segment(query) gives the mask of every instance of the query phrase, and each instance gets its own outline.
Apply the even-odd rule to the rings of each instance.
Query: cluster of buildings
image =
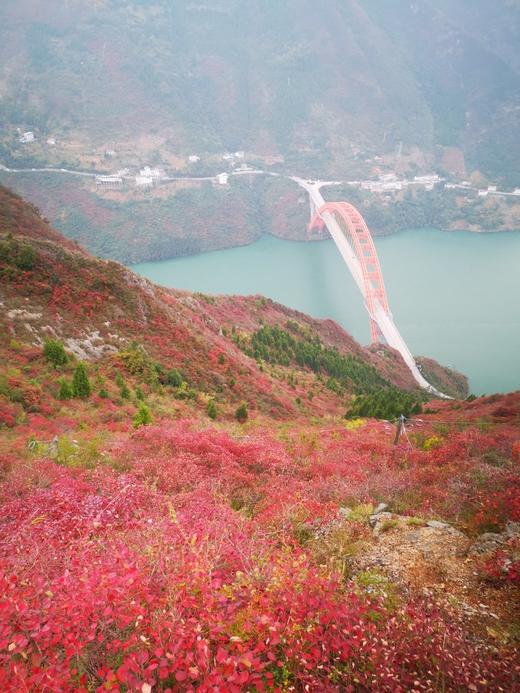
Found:
[[[396,174],[390,173],[379,175],[378,180],[372,181],[373,180],[360,181],[358,184],[362,189],[377,193],[399,192],[409,186],[417,186],[422,187],[427,190],[432,190],[442,179],[436,174],[432,174],[420,176],[415,176],[413,180],[407,179],[398,180]]]
[[[240,161],[245,159],[245,152],[241,150],[231,153],[227,152],[222,155],[222,160],[227,162],[234,166]],[[196,164],[201,161],[201,156],[197,154],[192,154],[188,156],[188,164]]]
[[[473,187],[469,181],[463,181],[460,183],[445,183],[445,189],[458,189],[466,191],[470,191],[471,190],[476,191],[479,197],[486,197],[490,195],[502,196],[509,197],[509,196],[520,197],[520,188],[516,188],[512,191],[508,192],[498,190],[496,185],[488,185],[487,188],[479,188]]]
[[[22,132],[20,128],[17,129],[18,135],[18,141],[22,144],[28,144],[36,141],[36,136],[34,132],[30,131]],[[46,141],[47,145],[54,146],[56,145],[56,139],[53,137],[49,137]]]
[[[164,177],[164,173],[159,168],[153,168],[149,166],[144,166],[136,175],[131,175],[129,169],[121,169],[114,174],[106,175],[98,175],[95,179],[97,189],[112,190],[120,190],[124,188],[127,183],[133,183],[137,188],[144,189],[152,187]]]
[[[148,166],[144,166],[135,177],[135,186],[142,188],[153,187],[153,185],[161,180],[164,176],[163,172],[157,168],[152,168]]]
[[[28,132],[21,133],[19,137],[19,142],[23,144],[27,144],[32,142],[35,141],[35,136],[33,131],[26,131]]]
[[[238,152],[230,153],[228,152],[223,155],[222,158],[225,161],[231,162],[232,163],[237,161],[238,160],[243,160],[245,156],[245,152],[243,151],[236,151]]]

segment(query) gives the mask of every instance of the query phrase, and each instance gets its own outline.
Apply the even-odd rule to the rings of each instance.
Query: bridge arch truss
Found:
[[[363,217],[352,204],[345,202],[331,202],[323,205],[317,210],[309,226],[309,232],[314,228],[322,229],[327,225],[323,217],[328,213],[333,215],[340,227],[358,261],[361,272],[362,284],[361,288],[370,318],[371,343],[386,342],[375,318],[377,303],[387,314],[391,315],[388,302],[383,276],[376,249],[370,232]]]

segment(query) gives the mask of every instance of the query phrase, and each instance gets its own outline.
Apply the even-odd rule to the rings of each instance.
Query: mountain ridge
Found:
[[[115,262],[97,259],[53,230],[33,207],[26,206],[18,196],[0,187],[0,232],[4,233],[2,246],[4,350],[10,351],[10,339],[23,351],[42,344],[49,337],[60,339],[76,358],[94,363],[100,359],[113,375],[120,353],[137,341],[151,363],[143,367],[147,373],[154,358],[166,369],[178,368],[197,393],[198,408],[204,408],[209,395],[221,401],[230,416],[234,407],[245,399],[251,408],[280,417],[316,415],[323,411],[340,413],[344,408],[344,397],[375,377],[382,384],[418,393],[415,382],[399,355],[389,348],[362,348],[332,320],[316,320],[263,297],[215,297],[158,287]],[[353,368],[353,381],[348,375],[336,391],[327,387],[320,375],[298,365],[292,355],[288,362],[263,366],[248,355],[250,339],[264,327],[285,326],[286,333],[301,341],[308,334],[318,339],[323,350],[336,350],[346,369]],[[452,392],[467,393],[467,380],[425,358],[423,367]],[[147,385],[153,393],[153,382]],[[255,393],[255,382],[261,394]]]
[[[288,165],[307,165],[322,175],[334,175],[359,166],[361,159],[393,152],[402,142],[407,150],[420,147],[433,163],[436,146],[460,148],[468,162],[468,171],[478,169],[491,178],[516,184],[515,145],[519,127],[514,106],[520,90],[520,73],[514,57],[514,33],[519,24],[518,6],[505,0],[490,14],[484,1],[435,4],[427,0],[401,4],[351,0],[342,4],[329,0],[318,7],[308,0],[292,0],[283,6],[257,0],[246,4],[231,0],[205,3],[123,2],[90,6],[71,0],[63,10],[52,0],[42,14],[34,0],[6,1],[0,11],[4,38],[0,54],[4,67],[0,111],[6,124],[48,133],[78,143],[85,134],[91,143],[125,142],[132,133],[135,147],[141,136],[150,140],[141,153],[151,155],[155,147],[150,136],[163,134],[163,149],[184,157],[195,151],[213,153],[243,149],[265,155],[282,155]],[[13,153],[13,133],[2,138],[0,153]]]

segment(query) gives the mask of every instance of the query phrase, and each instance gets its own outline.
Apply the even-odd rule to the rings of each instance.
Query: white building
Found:
[[[229,180],[229,174],[225,172],[217,174],[216,179],[218,184],[221,185],[227,185]]]
[[[515,188],[512,194],[518,196],[520,196],[520,188]]]
[[[135,182],[136,186],[142,188],[146,188],[153,187],[154,181],[153,177],[143,175],[139,175],[135,176]]]
[[[403,186],[401,181],[390,181],[388,182],[383,183],[381,187],[383,191],[387,192],[388,191],[401,191]]]
[[[244,151],[240,150],[234,153],[234,157],[238,159],[244,159],[245,153]]]
[[[388,173],[386,174],[382,174],[379,176],[379,180],[384,183],[392,182],[397,180],[397,178],[396,174],[392,173]]]
[[[402,190],[403,186],[403,181],[391,180],[383,181],[379,180],[377,181],[361,181],[361,188],[376,193],[391,192],[398,191]]]
[[[233,159],[233,154],[229,153],[225,153],[222,157],[223,160],[225,161],[229,161]]]
[[[95,180],[96,184],[96,187],[103,189],[119,189],[123,188],[123,181],[122,177],[115,175],[102,175],[100,176],[96,176]]]
[[[188,158],[189,163],[196,163],[200,161],[200,156],[196,155],[190,155]]]
[[[497,186],[495,185],[489,185],[487,189],[489,193],[497,192]]]
[[[482,190],[478,190],[478,196],[482,197],[486,197],[488,196],[488,192],[487,188],[486,190],[480,189]]]
[[[52,137],[51,137],[46,140],[47,144],[51,146],[55,146],[56,144],[56,139]]]
[[[440,177],[436,174],[427,174],[429,175],[417,176],[414,177],[414,182],[417,184],[428,185],[432,185],[440,181]]]
[[[138,172],[140,177],[146,178],[150,178],[153,180],[158,180],[162,177],[162,173],[159,169],[150,167],[146,166]]]
[[[28,131],[28,132],[23,133],[19,139],[20,143],[26,144],[27,143],[33,142],[35,140],[35,136],[33,132],[32,131]]]

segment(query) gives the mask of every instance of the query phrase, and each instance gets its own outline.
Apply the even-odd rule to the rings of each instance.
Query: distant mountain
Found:
[[[436,147],[456,147],[465,154],[468,170],[478,169],[494,179],[513,180],[517,171],[519,131],[520,58],[515,44],[520,30],[520,6],[517,0],[499,0],[492,4],[479,0],[416,0],[407,3],[388,0],[284,0],[204,0],[120,0],[91,2],[52,0],[3,0],[0,11],[0,119],[7,127],[0,140],[0,155],[11,155],[15,127],[53,133],[83,143],[132,142],[152,153],[158,136],[176,154],[244,149],[258,154],[283,156],[287,164],[332,173],[376,155],[395,152],[402,141],[404,150],[416,148],[433,159]]]

